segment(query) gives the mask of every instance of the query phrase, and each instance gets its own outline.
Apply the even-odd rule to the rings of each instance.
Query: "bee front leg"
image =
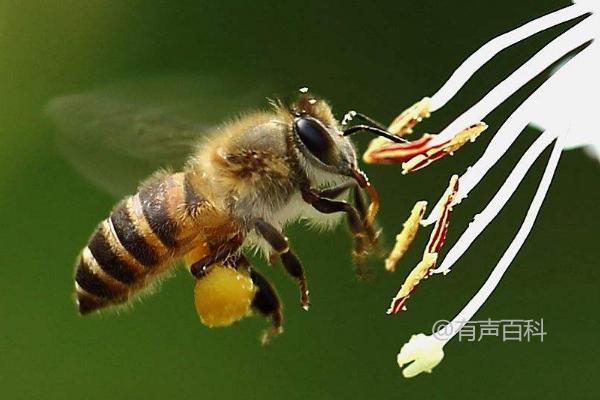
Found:
[[[363,190],[357,185],[355,185],[353,193],[354,195],[354,204],[360,216],[362,221],[366,221],[368,213],[368,204],[363,193]],[[379,232],[377,228],[377,224],[373,223],[374,224],[364,224],[364,229],[366,234],[368,238],[368,247],[372,248],[377,246]]]
[[[362,221],[365,221],[367,216],[368,206],[367,202],[363,194],[363,190],[353,181],[349,181],[338,185],[324,189],[318,192],[318,196],[332,200],[336,199],[348,190],[353,189],[353,203]],[[374,225],[364,226],[364,230],[368,237],[370,247],[374,247],[377,244],[378,234]]]
[[[321,193],[309,188],[305,188],[302,192],[303,199],[317,210],[325,214],[340,212],[346,212],[349,228],[354,238],[354,246],[352,254],[356,268],[357,275],[361,278],[367,278],[367,273],[364,263],[364,259],[367,254],[368,250],[372,245],[371,235],[375,239],[375,233],[370,234],[363,221],[366,214],[364,200],[359,200],[362,202],[359,207],[363,209],[362,213],[348,202],[341,200],[333,200],[322,195]]]
[[[300,261],[293,251],[290,249],[287,237],[280,231],[272,225],[261,219],[257,219],[254,226],[256,230],[269,244],[279,256],[285,269],[298,283],[301,294],[301,306],[308,311],[309,303],[309,293],[303,267]]]
[[[335,199],[337,198],[349,190],[353,188],[357,188],[356,182],[352,181],[347,181],[347,182],[321,190],[319,193],[320,196],[330,199]]]

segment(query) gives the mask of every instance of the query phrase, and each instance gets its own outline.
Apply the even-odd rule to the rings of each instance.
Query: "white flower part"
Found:
[[[598,102],[595,95],[600,89],[600,42],[600,1],[594,0],[578,0],[573,8],[582,6],[593,14],[589,17],[592,35],[595,40],[586,49],[564,64],[555,73],[552,86],[547,88],[543,98],[532,112],[532,123],[543,128],[550,129],[562,123],[566,115],[572,117],[570,132],[565,143],[565,149],[575,148],[585,146],[590,155],[600,161],[600,130],[594,117],[598,109]],[[555,102],[555,108],[560,108],[563,113],[548,112],[548,101]]]
[[[499,283],[502,277],[523,245],[531,230],[547,193],[563,149],[564,140],[561,134],[557,139],[541,180],[524,220],[519,230],[511,243],[486,281],[476,294],[450,324],[433,335],[440,338],[446,332],[451,332],[443,338],[447,342],[462,329],[462,328],[473,316],[486,301]]]
[[[543,152],[551,143],[556,137],[555,132],[547,131],[542,134],[526,152],[520,160],[509,176],[496,194],[481,213],[475,216],[472,222],[448,253],[439,267],[433,270],[432,273],[447,273],[449,269],[468,249],[474,241],[500,212],[508,201],[512,196],[530,168]]]
[[[408,343],[403,345],[397,357],[397,361],[401,369],[406,364],[412,362],[402,371],[405,378],[413,377],[423,372],[429,372],[440,363],[444,356],[443,348],[464,326],[470,320],[492,293],[524,243],[534,224],[548,190],[562,152],[564,143],[562,137],[558,136],[541,181],[524,220],[517,234],[484,284],[477,293],[457,316],[448,324],[441,327],[431,335],[418,334],[412,336]],[[555,133],[547,133],[547,137],[556,137]]]
[[[461,186],[456,198],[455,204],[464,199],[483,177],[507,150],[526,125],[536,123],[544,129],[552,129],[567,122],[574,127],[573,132],[574,137],[566,146],[591,145],[597,152],[599,135],[592,125],[593,112],[592,107],[597,107],[592,97],[596,91],[589,89],[598,85],[600,67],[599,62],[598,43],[592,43],[589,47],[570,60],[527,100],[518,108],[494,137],[480,160],[460,178]],[[570,29],[546,46],[492,90],[476,104],[456,119],[436,137],[434,141],[444,141],[466,126],[481,120],[530,80],[552,64],[571,51],[599,36],[600,14],[590,16]],[[468,79],[473,71],[463,70],[460,76],[452,75],[459,84],[445,85],[432,98],[432,104],[439,106],[445,104],[435,98],[439,96],[446,100],[452,87],[462,86],[462,79]],[[422,220],[421,225],[426,226],[435,222],[439,216],[439,207],[434,206],[428,217]],[[578,11],[563,14],[564,19],[585,14],[587,10],[575,5],[562,10]],[[485,62],[491,57],[479,57]],[[461,71],[462,65],[457,71]]]
[[[431,335],[427,335],[420,333],[416,335],[413,335],[407,343],[403,345],[397,357],[397,361],[400,368],[407,364],[409,364],[402,372],[404,377],[409,378],[413,377],[423,372],[431,373],[433,368],[437,366],[442,360],[444,356],[443,347],[446,342]]]
[[[491,112],[523,86],[572,50],[593,39],[593,29],[594,19],[587,18],[564,33],[544,47],[524,64],[489,92],[477,103],[456,119],[434,138],[435,143],[441,143],[451,138],[465,127],[482,120]],[[430,101],[435,102],[435,97]]]
[[[539,100],[529,112],[533,124],[546,129],[551,129],[564,123],[565,119],[569,120],[571,127],[565,146],[566,150],[584,146],[591,156],[600,161],[600,132],[599,125],[595,117],[599,109],[596,93],[600,90],[600,43],[592,42],[589,46],[555,72],[551,79],[551,84],[546,86],[540,96]],[[600,28],[600,14],[595,18],[595,22]]]
[[[432,112],[437,110],[444,106],[464,85],[472,75],[486,63],[503,50],[537,33],[559,24],[586,14],[591,7],[586,4],[581,5],[574,5],[564,8],[531,21],[520,27],[499,36],[491,40],[466,59],[447,81],[431,98],[431,104],[430,109]],[[598,4],[594,0],[588,2]]]
[[[431,99],[432,111],[444,106],[480,67],[505,48],[539,31],[588,13],[593,13],[551,42],[453,122],[436,137],[435,142],[443,142],[465,127],[482,119],[534,77],[573,50],[585,44],[586,48],[567,61],[510,116],[491,141],[481,158],[460,177],[461,183],[455,204],[465,197],[506,152],[526,126],[533,123],[544,131],[525,153],[496,194],[464,232],[434,273],[446,273],[499,213],[511,197],[533,164],[551,143],[556,140],[543,175],[530,206],[520,228],[483,286],[450,323],[429,336],[422,334],[414,335],[402,348],[397,358],[400,368],[412,361],[403,371],[404,377],[411,377],[423,372],[430,372],[443,358],[443,348],[469,321],[491,295],[525,242],[534,224],[556,170],[563,149],[585,146],[597,156],[600,152],[600,133],[595,120],[598,104],[594,97],[600,88],[600,44],[591,40],[600,38],[600,1],[582,0],[576,4],[530,22],[489,42],[465,61],[446,83]],[[425,227],[440,218],[437,205],[422,223]]]
[[[597,1],[599,0],[574,0],[573,3],[580,5],[591,11],[595,13],[600,14],[600,2]]]

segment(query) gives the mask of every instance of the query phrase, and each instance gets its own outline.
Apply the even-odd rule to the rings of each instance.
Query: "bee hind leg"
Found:
[[[250,271],[250,276],[254,284],[258,288],[252,304],[252,307],[265,317],[270,318],[272,324],[272,328],[265,331],[261,337],[261,342],[263,345],[267,345],[273,337],[280,335],[283,331],[282,322],[283,324],[283,319],[281,303],[278,295],[275,289],[267,279],[263,275],[253,268],[249,267]]]
[[[286,271],[290,275],[296,280],[299,286],[301,294],[301,305],[303,309],[308,310],[309,304],[309,293],[306,279],[303,267],[300,261],[293,251],[290,249],[287,237],[280,231],[272,225],[261,219],[255,220],[255,229],[269,244],[279,256]]]
[[[236,239],[226,245],[219,248],[212,254],[204,255],[198,259],[192,251],[189,255],[186,255],[185,261],[188,266],[190,273],[197,279],[203,278],[216,263],[228,263],[226,262],[230,257],[233,261],[227,264],[235,263],[235,257],[231,258],[238,250],[241,243],[240,239]]]

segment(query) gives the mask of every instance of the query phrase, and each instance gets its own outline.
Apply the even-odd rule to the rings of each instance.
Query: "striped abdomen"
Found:
[[[99,226],[79,257],[75,273],[75,282],[77,301],[80,313],[85,314],[104,307],[125,302],[138,291],[148,285],[153,278],[192,247],[199,232],[196,217],[206,202],[190,182],[189,174],[179,173],[174,175],[163,174],[145,183],[137,194],[123,200]]]

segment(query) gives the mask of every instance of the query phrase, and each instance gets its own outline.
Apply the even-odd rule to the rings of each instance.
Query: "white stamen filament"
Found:
[[[523,222],[519,230],[500,260],[484,284],[476,294],[450,324],[453,328],[444,330],[449,333],[444,338],[442,330],[434,336],[441,338],[447,342],[459,332],[466,322],[470,320],[488,298],[496,287],[504,274],[521,248],[530,232],[547,193],[563,149],[563,144],[564,140],[563,135],[559,135],[553,149],[539,185],[534,197]],[[548,136],[557,135],[553,131]]]
[[[444,141],[443,137],[452,137],[457,131],[473,123],[481,120],[526,83],[538,74],[570,51],[589,41],[593,38],[593,19],[588,18],[563,34],[545,47],[527,62],[491,91],[481,100],[455,120],[432,141]],[[518,134],[531,120],[524,115],[516,112],[507,120],[502,130],[497,133],[480,161],[485,167],[478,162],[477,169],[473,167],[467,172],[469,176],[465,180],[461,177],[462,186],[457,198],[457,202],[464,198],[475,185],[496,162],[515,139]],[[421,223],[424,227],[435,222],[439,216],[437,205],[441,202],[441,198],[427,217]],[[525,102],[520,108],[525,111],[529,103]],[[500,142],[504,142],[504,146],[496,147]]]
[[[443,107],[464,85],[474,73],[501,51],[537,33],[559,24],[581,16],[586,14],[589,10],[579,5],[575,4],[538,18],[493,39],[488,42],[465,60],[442,87],[431,97],[431,111],[435,111]]]
[[[487,115],[528,82],[572,50],[593,39],[593,24],[598,21],[588,18],[573,27],[548,44],[487,94],[477,103],[447,126],[442,132],[433,139],[432,144],[438,144],[450,139],[459,131],[476,122],[484,120]]]
[[[481,213],[475,216],[472,222],[450,250],[439,267],[433,270],[432,273],[447,273],[454,263],[468,250],[470,246],[475,240],[487,227],[503,208],[510,199],[525,176],[533,164],[556,137],[551,131],[545,131],[524,154],[496,194]]]
[[[403,346],[397,356],[398,365],[403,369],[403,375],[407,378],[416,376],[423,372],[430,372],[440,363],[444,356],[443,348],[464,326],[474,315],[486,301],[494,290],[524,243],[531,230],[546,195],[562,152],[564,141],[563,136],[558,136],[537,190],[523,222],[517,234],[486,281],[477,293],[454,319],[448,324],[429,335],[420,334],[412,336],[408,342]],[[549,138],[557,137],[555,132],[546,132],[542,136]]]

